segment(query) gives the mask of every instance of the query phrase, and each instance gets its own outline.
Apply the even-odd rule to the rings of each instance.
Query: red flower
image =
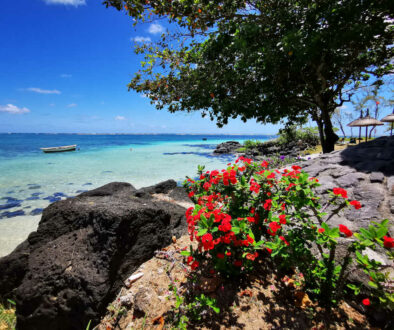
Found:
[[[208,182],[205,182],[203,186],[203,187],[207,192],[211,186],[212,185]]]
[[[205,250],[210,250],[214,248],[213,238],[211,234],[209,233],[207,233],[203,235],[201,241]]]
[[[194,190],[193,192],[192,190],[190,193],[189,191],[189,195],[188,193],[189,198],[193,197],[195,194]]]
[[[340,232],[344,233],[347,237],[351,237],[353,233],[352,232],[352,231],[348,229],[345,225],[340,224],[339,227]]]
[[[271,254],[272,253],[272,249],[268,248],[266,248],[269,253]]]
[[[394,239],[390,237],[384,236],[383,239],[384,239],[384,243],[383,243],[386,248],[393,248],[394,246]]]
[[[362,207],[360,202],[355,200],[353,201],[351,201],[350,204],[356,209],[360,209]]]
[[[242,261],[240,260],[236,260],[235,262],[234,260],[234,265],[237,267],[241,267],[242,265]]]
[[[276,222],[271,222],[269,225],[269,226],[271,230],[271,231],[275,232],[282,227]]]
[[[290,245],[283,236],[279,236],[280,241],[281,239],[288,247]]]
[[[279,221],[281,224],[285,224],[287,223],[286,219],[286,215],[282,214],[280,215],[279,216]]]
[[[232,228],[231,223],[229,221],[225,221],[223,220],[221,225],[218,226],[218,228],[220,231],[227,232],[231,230]]]
[[[370,306],[371,304],[369,298],[366,298],[362,300],[362,303],[366,306]]]
[[[301,167],[296,165],[293,165],[292,168],[294,171],[302,169],[301,168]]]
[[[274,179],[275,177],[275,173],[271,173],[271,174],[267,176],[267,179]]]
[[[187,260],[187,264],[189,264],[193,261],[193,257],[192,256],[188,256]]]
[[[271,199],[267,199],[264,204],[263,206],[265,210],[270,210],[272,205],[272,201]]]
[[[321,233],[325,232],[325,229],[324,228],[320,228],[319,227],[318,232]]]
[[[222,259],[226,256],[222,253],[217,253],[217,258]]]
[[[267,161],[263,161],[261,164],[261,167],[265,167],[264,168],[268,167],[269,163]]]
[[[249,253],[246,255],[246,259],[253,261],[258,257],[258,253],[256,252],[253,254]]]
[[[227,256],[231,256],[231,252],[229,251],[227,252],[226,253]]]
[[[338,188],[333,188],[333,193],[336,195],[340,195],[344,198],[345,198],[349,197],[347,196],[347,192],[345,189],[341,188],[336,187]]]
[[[194,270],[199,267],[199,262],[198,261],[194,261],[191,265],[191,269]]]

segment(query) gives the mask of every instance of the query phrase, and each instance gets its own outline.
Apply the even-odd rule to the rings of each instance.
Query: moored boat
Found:
[[[39,148],[45,153],[64,152],[69,151],[75,151],[77,146],[78,145],[71,145],[67,146],[52,147],[44,148]]]

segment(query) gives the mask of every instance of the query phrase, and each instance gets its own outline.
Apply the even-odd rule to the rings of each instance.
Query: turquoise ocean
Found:
[[[114,181],[129,182],[137,188],[152,185],[164,180],[173,179],[181,184],[186,176],[195,177],[198,165],[204,165],[210,170],[223,167],[235,159],[232,155],[217,156],[212,153],[218,143],[231,140],[242,142],[249,139],[268,140],[273,136],[211,135],[83,135],[73,134],[0,134],[0,257],[9,253],[20,243],[27,238],[28,234],[36,229],[43,209],[53,202],[75,196],[84,191],[92,189]],[[77,151],[51,154],[44,154],[39,148],[67,145],[77,144]]]

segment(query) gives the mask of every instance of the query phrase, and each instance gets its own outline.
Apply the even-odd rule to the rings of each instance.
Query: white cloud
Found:
[[[70,78],[73,76],[70,74],[61,74],[60,77],[63,78]]]
[[[41,94],[60,94],[62,93],[58,90],[47,90],[39,88],[33,87],[32,87],[24,89],[27,91],[33,92]]]
[[[68,103],[67,108],[72,108],[77,106],[77,104],[73,103],[69,104]]]
[[[155,23],[154,23],[149,26],[148,32],[152,34],[160,34],[164,32],[164,27],[162,25]]]
[[[127,119],[123,116],[119,116],[119,115],[115,117],[115,120],[125,120]]]
[[[86,5],[86,0],[44,0],[46,4],[56,4],[69,5],[77,7],[81,5]]]
[[[18,114],[29,113],[30,111],[27,107],[20,108],[12,104],[8,104],[3,106],[1,104],[0,107],[0,112],[6,112],[12,114]]]
[[[151,38],[150,37],[146,37],[138,36],[134,38],[131,38],[131,40],[135,42],[139,42],[144,43],[151,42]]]
[[[54,107],[55,105],[56,104],[53,103],[49,104],[49,106]]]

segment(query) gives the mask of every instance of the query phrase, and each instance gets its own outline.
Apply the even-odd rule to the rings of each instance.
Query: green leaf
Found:
[[[373,288],[378,289],[378,286],[375,282],[369,281],[368,284],[370,286]]]
[[[240,233],[240,228],[238,227],[233,226],[232,229],[232,230],[234,233],[236,235]]]
[[[201,237],[202,236],[208,232],[208,229],[207,228],[203,228],[199,230],[197,234],[197,235]]]
[[[190,251],[181,251],[181,253],[180,254],[184,256],[190,256],[191,255]]]
[[[215,306],[211,306],[211,307],[214,311],[215,313],[219,314],[220,312],[220,308]]]

